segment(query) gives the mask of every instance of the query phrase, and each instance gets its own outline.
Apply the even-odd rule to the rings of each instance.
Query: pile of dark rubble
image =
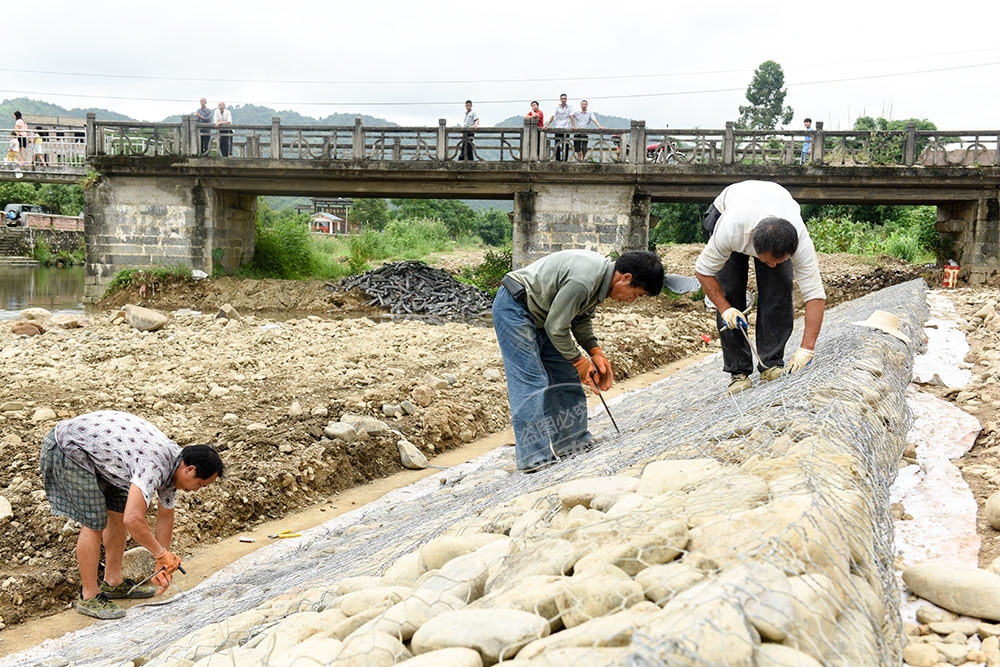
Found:
[[[425,315],[446,318],[471,318],[479,315],[491,308],[491,301],[488,295],[474,286],[461,283],[445,270],[432,268],[419,261],[405,261],[386,264],[374,270],[341,281],[337,288],[345,291],[356,287],[372,298],[367,304],[384,308],[395,314]]]

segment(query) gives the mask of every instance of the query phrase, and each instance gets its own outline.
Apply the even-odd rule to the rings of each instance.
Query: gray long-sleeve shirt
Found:
[[[565,250],[551,254],[508,274],[525,287],[526,305],[538,328],[544,328],[557,350],[570,362],[582,356],[576,343],[588,351],[599,344],[593,331],[592,318],[599,303],[609,296],[615,268],[614,262],[595,252],[584,250]]]

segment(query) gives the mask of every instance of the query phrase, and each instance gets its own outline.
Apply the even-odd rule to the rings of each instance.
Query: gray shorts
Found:
[[[68,517],[91,529],[101,531],[108,525],[108,511],[124,512],[129,491],[108,484],[67,457],[56,441],[53,429],[42,441],[40,465],[47,497],[53,515]]]

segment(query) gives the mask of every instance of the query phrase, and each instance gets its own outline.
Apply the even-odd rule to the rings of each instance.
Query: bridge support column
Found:
[[[1000,253],[1000,197],[992,197],[966,202],[953,202],[938,205],[936,228],[942,237],[950,241],[955,257],[940,257],[945,260],[955,258],[962,266],[961,275],[971,284],[983,284],[1000,279]]]
[[[563,249],[581,248],[594,250],[604,255],[648,248],[650,197],[629,186],[607,186],[561,184],[536,186],[533,190],[516,194],[514,200],[513,225],[513,267],[520,268],[541,257]]]
[[[107,284],[121,269],[181,267],[212,273],[216,267],[228,272],[253,260],[255,241],[256,195],[217,190],[201,184],[196,178],[102,177],[96,185],[85,189],[86,257],[84,299],[89,302],[99,301]]]

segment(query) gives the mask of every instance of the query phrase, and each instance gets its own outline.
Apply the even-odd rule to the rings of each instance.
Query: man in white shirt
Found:
[[[463,131],[459,154],[457,160],[462,161],[468,160],[470,161],[474,159],[474,131],[478,129],[480,120],[478,115],[473,109],[473,104],[471,100],[466,100],[465,104],[466,112],[462,123]]]
[[[230,128],[232,124],[232,116],[230,111],[226,109],[225,103],[221,101],[218,104],[218,108],[213,115],[213,121],[216,128],[219,128],[219,147],[221,156],[226,157],[230,156],[232,152],[232,137],[233,133]]]
[[[706,295],[716,306],[725,370],[731,374],[729,393],[734,394],[752,387],[749,377],[754,371],[748,336],[748,325],[745,315],[749,260],[753,257],[758,291],[756,344],[761,380],[770,382],[786,372],[796,372],[811,363],[823,318],[826,297],[813,244],[801,217],[799,205],[784,188],[774,182],[744,181],[729,186],[716,198],[705,217],[705,227],[712,235],[695,264],[696,275]],[[793,279],[797,282],[805,302],[805,321],[802,342],[785,368],[784,349],[793,329],[794,311],[792,296]]]
[[[560,103],[556,108],[546,125],[546,130],[549,126],[560,129],[571,129],[574,127],[573,114],[573,109],[567,103],[567,95],[564,93],[560,95]],[[555,157],[556,161],[567,161],[569,153],[569,133],[557,132],[553,134],[555,149]]]
[[[592,123],[600,129],[604,129],[594,113],[588,111],[588,104],[587,100],[581,100],[579,110],[573,114],[573,122],[574,128],[578,130],[585,129]],[[574,149],[578,161],[584,161],[586,157],[588,145],[588,135],[584,133],[574,134]]]

